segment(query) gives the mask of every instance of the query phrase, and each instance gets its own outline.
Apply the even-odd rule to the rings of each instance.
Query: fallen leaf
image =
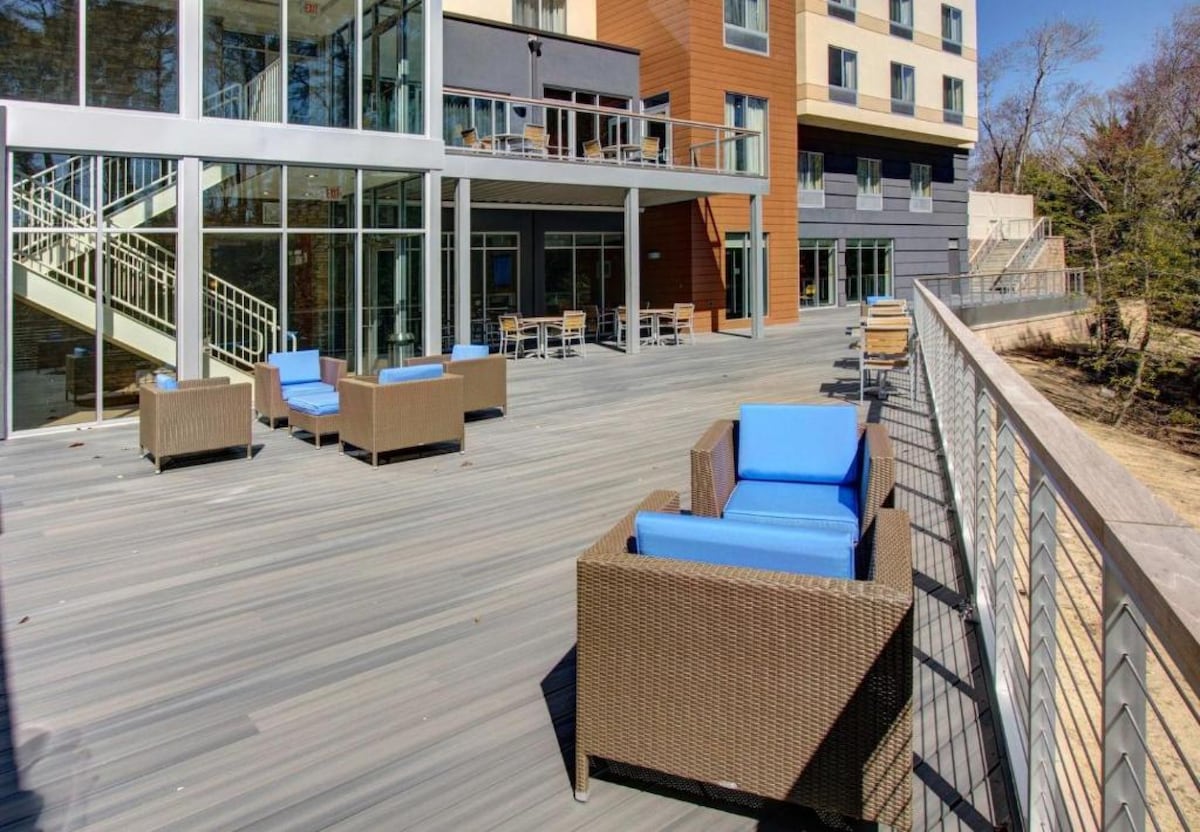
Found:
[[[85,444],[84,443],[80,441],[76,441],[78,442],[74,442],[70,443],[68,447],[72,448],[81,447]]]
[[[29,620],[29,616],[23,616],[18,623],[21,624],[27,623],[30,619]]]
[[[474,464],[470,461],[464,461],[461,465],[460,467],[470,467]]]

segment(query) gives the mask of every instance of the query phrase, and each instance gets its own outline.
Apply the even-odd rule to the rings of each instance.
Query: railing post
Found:
[[[1031,459],[1029,478],[1029,548],[1030,554],[1029,617],[1030,627],[1029,662],[1029,829],[1054,829],[1067,828],[1061,800],[1056,769],[1056,645],[1056,517],[1057,507],[1055,495],[1040,466]]]
[[[1146,751],[1143,739],[1146,735],[1146,701],[1143,688],[1146,678],[1145,622],[1112,568],[1106,562],[1103,577],[1103,787],[1103,829],[1108,830],[1128,830],[1144,832],[1146,819]]]

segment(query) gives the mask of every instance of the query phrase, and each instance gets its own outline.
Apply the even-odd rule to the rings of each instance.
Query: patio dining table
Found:
[[[651,329],[650,344],[660,344],[660,323],[662,318],[672,316],[675,311],[673,307],[662,307],[660,308],[644,308],[636,310],[637,314],[639,335],[641,330],[641,321],[650,319]],[[628,338],[628,324],[625,331]],[[618,339],[617,344],[623,343]]]
[[[493,153],[500,151],[508,153],[517,152],[525,152],[527,149],[527,137],[522,133],[497,133],[485,137],[484,141],[490,141]]]
[[[544,316],[522,317],[520,321],[524,324],[533,324],[537,326],[537,340],[538,344],[537,351],[538,356],[544,359],[548,358],[548,326],[555,323],[561,324],[564,319],[562,315],[555,316]]]

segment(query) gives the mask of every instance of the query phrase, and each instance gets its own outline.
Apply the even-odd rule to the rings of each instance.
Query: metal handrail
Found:
[[[986,257],[1002,239],[1002,223],[998,220],[994,220],[990,223],[988,233],[973,255],[969,257],[969,265],[972,269],[977,262],[983,262]]]
[[[1020,269],[1024,265],[1023,258],[1027,257],[1026,250],[1034,250],[1030,247],[1031,243],[1040,243],[1045,239],[1046,233],[1047,221],[1046,217],[1040,217],[1030,231],[1024,238],[1000,271],[1002,273]]]
[[[971,578],[975,612],[1025,827],[1032,829],[1101,828],[1105,829],[1190,828],[1200,819],[1200,780],[1196,776],[1200,718],[1200,534],[1147,489],[981,341],[921,279],[915,283],[914,310],[925,372],[954,504],[954,515]]]
[[[1083,296],[1085,289],[1085,270],[1076,268],[1029,270],[1004,273],[972,273],[953,276],[923,277],[921,282],[937,297],[953,309],[1009,303],[1041,298]]]

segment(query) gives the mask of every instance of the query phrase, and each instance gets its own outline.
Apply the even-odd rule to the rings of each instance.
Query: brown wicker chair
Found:
[[[494,354],[486,357],[454,361],[449,355],[441,355],[406,359],[403,364],[407,366],[443,363],[445,373],[463,377],[464,414],[497,408],[507,413],[507,358],[501,354]]]
[[[577,563],[578,621],[575,797],[587,799],[590,757],[604,759],[906,829],[911,827],[913,641],[911,540],[907,514],[891,509],[880,510],[873,534],[875,557],[871,580],[855,581],[643,556],[628,551],[636,510],[678,512],[677,493],[656,491],[580,556]]]
[[[145,384],[139,390],[139,443],[144,456],[147,452],[154,457],[156,473],[161,473],[163,460],[168,457],[240,446],[245,446],[247,459],[252,457],[251,431],[253,418],[251,410],[251,385],[247,383],[230,384],[228,378],[181,380],[177,390],[162,390],[153,384]]]
[[[254,406],[258,419],[265,419],[271,428],[275,429],[280,419],[287,423],[289,409],[283,394],[278,368],[271,364],[262,362],[254,364]],[[320,371],[321,381],[336,388],[340,379],[346,376],[347,364],[345,360],[322,356],[320,360]]]
[[[737,420],[718,420],[702,436],[691,450],[691,496],[693,512],[699,516],[722,517],[726,503],[737,484],[737,434],[739,424]],[[870,456],[870,469],[866,503],[860,507],[860,534],[865,540],[879,507],[891,505],[894,493],[894,451],[885,427],[877,424],[860,425],[859,443],[861,452]]]
[[[340,409],[340,447],[344,454],[347,445],[369,452],[372,466],[377,467],[379,453],[443,442],[458,442],[460,452],[465,450],[464,402],[464,382],[461,376],[447,374],[435,379],[379,384],[374,377],[343,378],[339,383]]]

